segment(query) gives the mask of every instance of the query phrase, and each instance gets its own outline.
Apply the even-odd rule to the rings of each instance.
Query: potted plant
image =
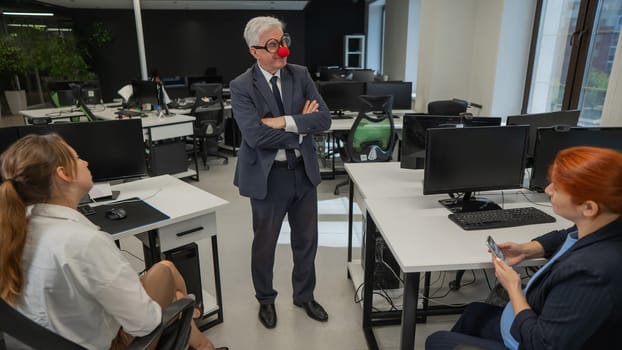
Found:
[[[27,105],[25,90],[22,90],[19,79],[19,74],[24,74],[27,70],[27,56],[23,49],[18,42],[17,36],[13,34],[0,35],[0,76],[5,77],[10,79],[13,90],[5,90],[5,94],[11,113],[16,114],[21,110],[25,109]]]

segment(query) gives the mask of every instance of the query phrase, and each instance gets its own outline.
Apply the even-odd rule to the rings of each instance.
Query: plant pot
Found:
[[[8,103],[10,112],[13,116],[19,114],[19,111],[27,109],[27,103],[26,94],[25,90],[7,90],[4,92]]]

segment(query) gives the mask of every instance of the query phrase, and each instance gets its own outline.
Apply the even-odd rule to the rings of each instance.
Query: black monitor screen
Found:
[[[400,158],[401,162],[400,164],[401,168],[412,169],[423,168],[426,130],[430,128],[451,127],[494,126],[499,126],[501,122],[501,117],[472,117],[442,116],[415,114],[406,114],[403,118],[402,141]]]
[[[531,173],[530,186],[530,190],[543,191],[548,184],[548,170],[558,152],[566,148],[577,146],[591,146],[609,148],[622,152],[622,127],[600,128],[573,128],[551,127],[537,129],[533,166]]]
[[[527,154],[528,157],[533,157],[536,136],[537,128],[542,127],[548,127],[557,125],[576,126],[580,115],[580,110],[570,110],[568,111],[561,111],[545,113],[531,114],[508,116],[506,123],[508,125],[530,125],[529,142],[529,148]]]
[[[76,151],[80,157],[88,162],[94,181],[98,182],[135,177],[145,176],[147,172],[145,154],[145,147],[143,141],[142,123],[140,119],[128,119],[126,120],[100,121],[76,123],[65,123],[41,125],[34,125],[19,127],[20,137],[33,133],[37,134],[56,133],[63,137]]]
[[[368,82],[366,88],[366,95],[394,95],[393,109],[405,109],[410,110],[412,107],[412,82],[399,82],[396,81],[392,82]]]
[[[423,193],[428,194],[448,193],[446,194],[465,193],[463,202],[472,201],[477,206],[476,201],[470,198],[471,192],[489,190],[521,188],[523,182],[525,153],[527,148],[528,126],[449,128],[428,129],[426,140],[426,157],[424,174]],[[449,204],[458,204],[456,210],[467,211],[485,209],[482,207],[474,207],[466,210],[467,204],[462,202],[458,203],[455,201]]]
[[[138,105],[148,104],[157,105],[159,100],[158,99],[158,93],[157,84],[155,81],[143,80],[133,80],[132,83],[133,93],[133,97]]]
[[[318,85],[319,92],[329,109],[334,112],[338,112],[346,110],[351,111],[357,111],[360,107],[360,101],[359,96],[365,94],[365,82],[339,81],[327,81],[329,82],[320,81]]]

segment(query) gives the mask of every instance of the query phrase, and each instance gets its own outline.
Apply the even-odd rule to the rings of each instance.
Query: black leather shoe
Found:
[[[271,329],[275,327],[277,322],[277,318],[275,309],[275,305],[273,304],[260,304],[259,313],[259,319],[266,328]]]
[[[321,305],[314,300],[312,300],[307,302],[301,303],[294,302],[294,305],[304,308],[308,316],[313,319],[319,321],[324,322],[328,320],[328,314]]]

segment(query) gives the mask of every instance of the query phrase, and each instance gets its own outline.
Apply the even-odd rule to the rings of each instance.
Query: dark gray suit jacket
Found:
[[[532,284],[526,296],[531,309],[524,310],[517,314],[511,328],[511,333],[519,343],[519,349],[621,349],[622,342],[622,218],[615,221],[577,241],[570,249],[561,256]],[[570,229],[551,232],[535,239],[545,248],[545,257],[550,258],[562,244],[569,232],[576,230],[574,226]]]
[[[299,145],[299,135],[266,126],[259,120],[266,116],[279,116],[280,113],[270,87],[257,64],[230,82],[233,115],[240,129],[242,137],[234,179],[234,183],[239,189],[240,194],[255,199],[264,199],[267,194],[267,180],[278,149],[299,149],[304,160],[305,171],[311,183],[317,186],[321,180],[314,141],[311,134],[323,132],[331,127],[330,113],[305,67],[288,63],[281,71],[281,88],[285,113],[292,116],[300,134],[308,134]],[[317,100],[319,104],[319,112],[302,115],[302,109],[306,100]]]

